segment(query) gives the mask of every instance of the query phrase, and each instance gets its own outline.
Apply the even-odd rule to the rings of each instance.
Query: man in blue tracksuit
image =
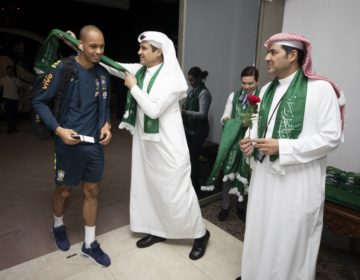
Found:
[[[38,88],[32,101],[33,107],[47,126],[55,132],[55,181],[57,186],[54,192],[52,208],[54,216],[53,234],[57,247],[61,250],[66,251],[70,248],[70,243],[67,237],[63,221],[66,200],[70,194],[72,186],[80,184],[84,191],[83,214],[85,225],[85,239],[82,249],[82,255],[89,257],[102,266],[109,266],[111,262],[109,256],[103,252],[95,238],[95,230],[100,183],[103,174],[104,162],[103,145],[107,145],[111,140],[109,107],[110,89],[108,73],[103,67],[99,65],[100,58],[104,51],[104,38],[102,32],[92,24],[81,28],[78,46],[80,53],[70,59],[73,64],[74,74],[72,78],[68,80],[65,92],[61,95],[60,114],[57,120],[47,104],[57,94],[57,90],[64,65],[62,61],[54,63],[44,78],[42,84]],[[82,136],[80,140],[77,135],[89,136],[85,140]]]

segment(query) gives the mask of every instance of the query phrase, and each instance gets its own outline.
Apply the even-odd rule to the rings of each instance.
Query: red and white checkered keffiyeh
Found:
[[[312,50],[311,43],[303,36],[298,34],[292,33],[279,33],[270,37],[264,44],[266,48],[270,47],[274,43],[281,41],[294,41],[303,42],[305,51],[305,56],[302,68],[305,76],[309,78],[309,79],[322,80],[328,81],[333,87],[335,91],[339,101],[341,117],[342,121],[342,129],[344,126],[345,100],[344,93],[337,84],[325,77],[319,75],[315,73],[316,72],[312,69],[312,65],[311,50]]]

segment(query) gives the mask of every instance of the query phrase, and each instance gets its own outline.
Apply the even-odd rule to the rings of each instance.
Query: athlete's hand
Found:
[[[64,43],[71,48],[76,51],[79,51],[78,47],[75,46],[70,42],[66,39],[65,38],[62,34],[60,34],[56,36],[58,37],[58,38],[62,40],[63,40]],[[65,32],[76,39],[76,37],[75,33],[74,33],[70,30],[69,30]]]
[[[76,37],[75,33],[70,30],[67,30],[66,33],[75,38],[76,38]]]
[[[81,141],[82,140],[73,138],[72,135],[76,135],[77,133],[77,132],[71,129],[62,128],[60,126],[56,128],[55,133],[56,135],[60,137],[63,142],[64,143],[68,145],[75,145],[81,142]]]
[[[109,144],[112,137],[111,130],[110,132],[111,127],[110,123],[106,122],[104,126],[101,128],[100,137],[100,142],[98,142],[102,145],[106,145]]]

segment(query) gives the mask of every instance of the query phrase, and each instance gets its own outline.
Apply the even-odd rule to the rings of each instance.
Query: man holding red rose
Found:
[[[342,127],[345,100],[341,91],[335,84],[326,78],[316,75],[311,68],[311,49],[310,42],[302,36],[291,33],[280,33],[272,36],[264,43],[267,50],[266,60],[269,72],[275,76],[274,80],[263,87],[260,93],[261,102],[259,110],[259,117],[249,138],[240,141],[241,150],[246,156],[251,157],[252,174],[249,189],[247,216],[242,262],[242,280],[258,280],[269,279],[284,280],[295,279],[310,280],[315,278],[316,261],[322,233],[327,154],[334,150],[343,140]]]

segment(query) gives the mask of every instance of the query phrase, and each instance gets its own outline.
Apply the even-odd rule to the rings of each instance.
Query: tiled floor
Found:
[[[197,261],[191,261],[188,257],[192,244],[192,240],[169,241],[144,249],[136,249],[135,242],[141,236],[132,234],[129,230],[129,195],[131,156],[131,136],[126,132],[114,129],[113,141],[105,150],[105,171],[99,205],[97,230],[98,238],[102,247],[112,258],[112,265],[104,270],[79,255],[84,230],[81,212],[82,190],[75,187],[68,203],[64,219],[72,246],[70,252],[59,252],[55,247],[50,232],[52,222],[51,207],[51,198],[54,186],[52,177],[53,159],[53,141],[41,141],[35,137],[28,122],[22,120],[19,124],[19,133],[8,135],[0,130],[0,167],[1,177],[0,216],[0,280],[17,279],[55,280],[60,279],[143,279],[147,280],[184,279],[192,280],[219,279],[233,279],[239,276],[242,242],[229,234],[207,221],[211,234],[208,250],[204,258]]]
[[[0,279],[5,280],[82,280],[163,280],[233,280],[240,274],[240,263],[242,248],[242,242],[211,223],[206,222],[207,227],[210,231],[211,235],[205,256],[201,260],[193,261],[187,258],[192,245],[192,240],[169,240],[144,249],[136,248],[135,242],[141,235],[131,233],[128,226],[113,230],[98,237],[102,247],[110,256],[112,260],[111,266],[107,268],[102,268],[79,255],[81,243],[73,244],[68,252],[57,251],[7,269],[0,272]]]
[[[22,121],[19,125],[19,133],[8,135],[0,130],[0,177],[1,181],[0,210],[0,279],[34,279],[38,280],[69,279],[120,279],[163,280],[179,279],[192,280],[201,279],[232,280],[240,274],[241,252],[245,223],[237,218],[233,207],[227,222],[218,222],[217,215],[221,205],[219,200],[202,207],[202,213],[212,234],[207,252],[204,258],[194,262],[187,257],[191,247],[191,241],[167,241],[146,249],[136,249],[135,242],[141,236],[131,234],[128,227],[129,221],[129,193],[131,157],[131,136],[123,131],[113,129],[114,137],[111,145],[105,148],[105,171],[99,207],[97,233],[103,248],[112,258],[113,264],[107,269],[100,268],[79,256],[80,243],[83,239],[83,223],[81,215],[81,203],[82,193],[80,189],[75,189],[70,199],[64,221],[69,228],[69,238],[73,244],[70,253],[57,252],[49,231],[52,223],[50,204],[53,189],[52,168],[53,145],[51,141],[43,141],[36,139],[28,122]],[[360,268],[359,239],[350,244],[348,239],[334,237],[325,227],[317,265],[316,280],[360,280]]]
[[[8,135],[0,130],[0,183],[1,187],[0,204],[0,270],[4,269],[47,254],[56,250],[50,234],[53,221],[51,210],[51,201],[54,188],[53,171],[53,141],[37,139],[31,129],[30,122],[22,121],[18,125],[19,133]],[[112,144],[105,148],[105,168],[100,197],[96,233],[101,234],[129,224],[129,195],[131,156],[131,136],[120,130],[114,129],[114,139]],[[83,193],[79,187],[74,187],[67,204],[64,221],[69,228],[68,234],[72,243],[80,242],[84,238],[83,219],[81,214]]]

